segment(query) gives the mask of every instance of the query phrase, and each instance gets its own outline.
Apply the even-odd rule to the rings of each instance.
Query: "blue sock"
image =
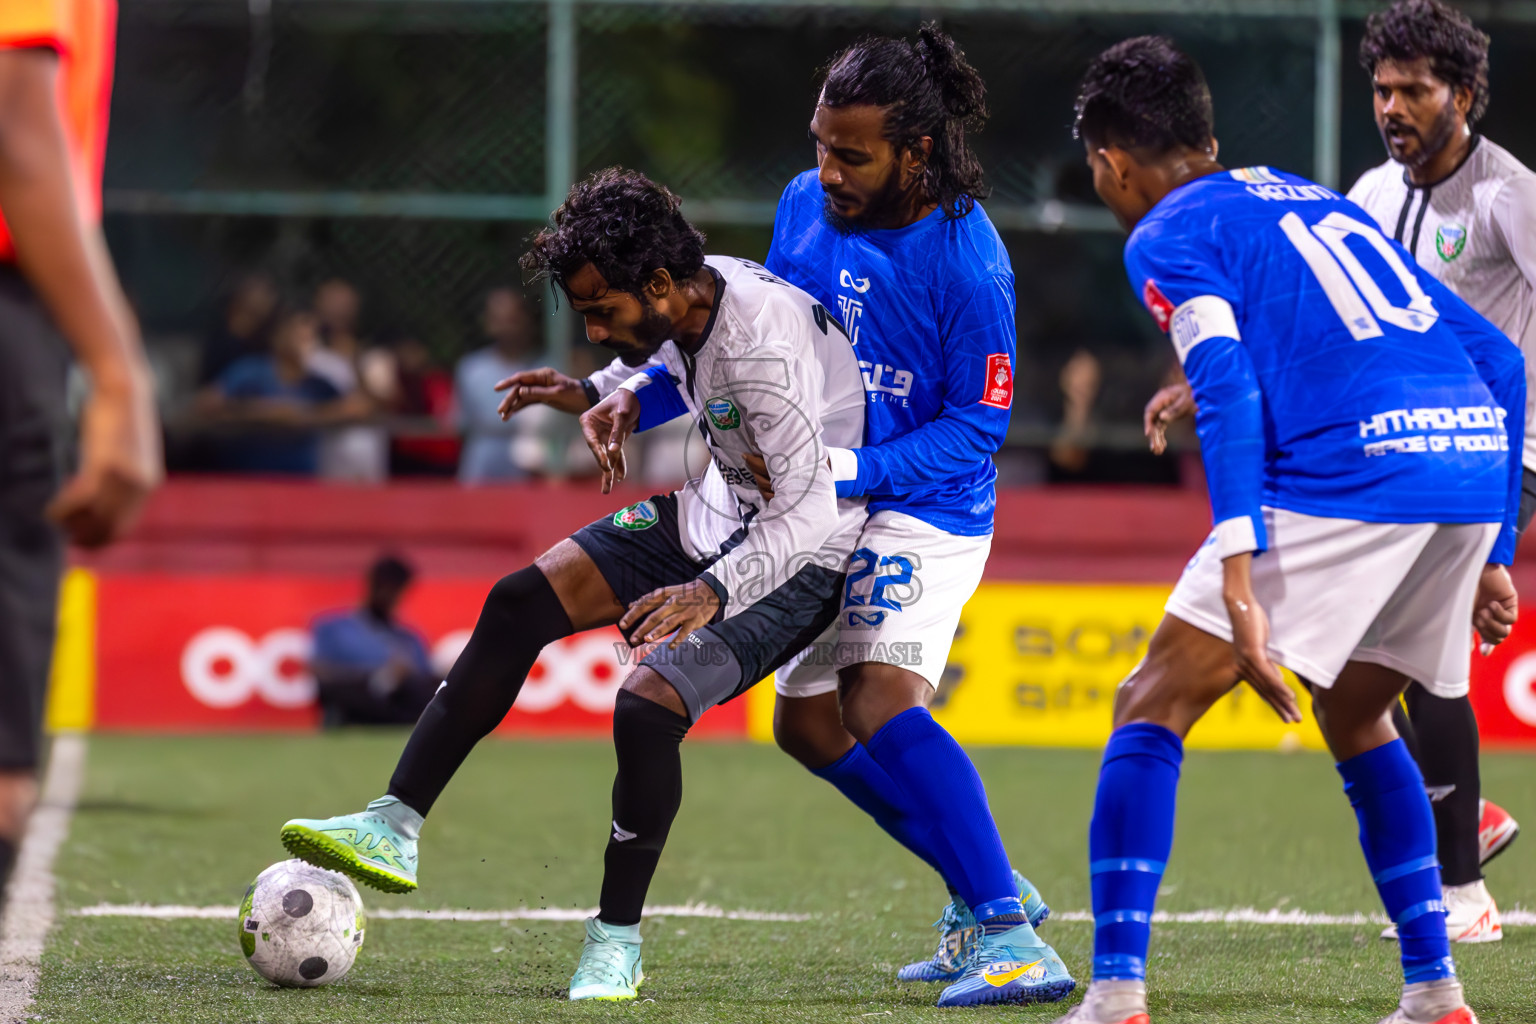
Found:
[[[810,769],[813,774],[829,782],[854,804],[871,816],[882,829],[943,876],[943,872],[930,846],[931,833],[920,826],[919,816],[905,795],[889,776],[870,756],[862,745],[855,743],[845,755],[831,764],[819,769]]]
[[[1173,840],[1177,788],[1183,751],[1181,739],[1165,727],[1148,723],[1133,723],[1114,730],[1105,749],[1089,836],[1091,887],[1095,926],[1093,973],[1094,980],[1143,980],[1150,935],[1150,920]]]
[[[1397,925],[1405,980],[1410,984],[1455,976],[1446,929],[1440,872],[1436,856],[1436,829],[1432,808],[1425,793],[1422,775],[1401,738],[1336,765],[1358,820],[1360,840],[1369,867],[1387,913]]]
[[[869,755],[907,797],[914,816],[913,828],[925,828],[945,841],[930,844],[943,876],[954,885],[983,927],[989,918],[1002,917],[1007,928],[1018,927],[1015,916],[1028,928],[1003,845],[990,811],[982,782],[965,752],[924,708],[911,708],[892,718],[865,744]]]

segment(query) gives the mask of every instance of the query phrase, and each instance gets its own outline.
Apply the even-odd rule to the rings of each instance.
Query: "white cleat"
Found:
[[[1461,983],[1455,977],[1434,981],[1405,985],[1399,1006],[1392,1014],[1382,1020],[1379,1024],[1480,1024],[1477,1016],[1465,1003]]]
[[[1119,981],[1091,981],[1083,1002],[1055,1021],[1054,1024],[1150,1024],[1150,1018],[1147,1012],[1145,983],[1140,981],[1123,980]]]
[[[1444,887],[1443,894],[1447,915],[1447,934],[1452,941],[1466,944],[1496,942],[1502,939],[1502,925],[1497,906],[1482,879],[1465,885]],[[1381,934],[1381,938],[1395,941],[1398,937],[1396,925],[1389,925]]]

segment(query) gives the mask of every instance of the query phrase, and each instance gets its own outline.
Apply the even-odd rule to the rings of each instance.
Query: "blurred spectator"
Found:
[[[391,474],[451,476],[456,472],[462,443],[453,424],[453,379],[448,372],[436,365],[428,348],[418,339],[405,335],[395,340],[391,346],[397,368],[398,382],[394,410],[398,415],[416,420],[433,419],[440,430],[397,434],[391,438]]]
[[[1051,462],[1068,476],[1081,474],[1088,464],[1092,451],[1095,429],[1093,410],[1102,383],[1102,370],[1098,359],[1089,350],[1078,348],[1063,366],[1059,379],[1063,400],[1063,417],[1056,437],[1052,442],[1049,453]]]
[[[541,405],[525,409],[504,423],[496,411],[502,396],[493,389],[497,382],[515,372],[535,367],[539,349],[536,322],[530,302],[520,292],[508,287],[496,287],[486,295],[481,321],[482,330],[491,343],[461,358],[455,373],[455,396],[465,440],[459,468],[460,483],[475,484],[515,480],[546,467],[546,432],[553,411]]]
[[[240,278],[230,296],[221,322],[202,340],[198,385],[205,385],[214,381],[230,366],[243,357],[262,354],[267,350],[267,341],[277,309],[278,297],[277,288],[270,277],[259,272]]]
[[[398,558],[386,555],[377,560],[368,570],[364,603],[358,609],[319,616],[312,625],[313,651],[309,668],[316,681],[324,728],[358,724],[413,724],[431,699],[438,684],[430,667],[426,644],[419,633],[396,619],[397,608],[415,573],[412,568]]]
[[[197,410],[205,421],[242,426],[245,430],[218,438],[216,468],[229,471],[307,475],[317,472],[319,430],[367,413],[367,404],[341,395],[332,383],[308,370],[308,357],[319,344],[316,319],[307,313],[293,313],[280,318],[272,333],[269,353],[245,356],[232,364],[198,397]]]
[[[1078,348],[1064,364],[1059,380],[1063,403],[1062,419],[1049,449],[1049,480],[1053,482],[1175,484],[1179,482],[1180,462],[1175,459],[1153,456],[1140,437],[1140,425],[1136,426],[1128,446],[1122,441],[1119,447],[1108,444],[1100,425],[1098,413],[1106,372],[1100,358],[1085,348]]]
[[[338,277],[323,281],[315,290],[311,304],[317,323],[320,343],[311,354],[309,367],[314,373],[327,379],[343,394],[353,392],[358,386],[357,361],[363,346],[356,333],[361,306],[360,293],[348,282]]]
[[[310,355],[309,370],[326,379],[343,395],[357,396],[374,408],[386,408],[394,401],[397,386],[393,354],[384,349],[367,349],[357,333],[362,299],[354,286],[341,278],[332,278],[321,283],[316,289],[311,304],[318,323],[320,343]],[[381,483],[388,475],[389,438],[385,426],[356,424],[328,430],[321,438],[319,456],[319,475],[325,479],[361,483]]]

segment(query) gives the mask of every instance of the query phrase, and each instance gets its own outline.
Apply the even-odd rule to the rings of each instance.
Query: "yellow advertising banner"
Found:
[[[94,725],[96,669],[96,608],[97,590],[95,577],[87,570],[76,568],[67,571],[61,584],[55,645],[45,711],[45,727],[51,732],[67,730],[88,730]]]
[[[966,606],[933,709],[936,718],[962,743],[1010,745],[1099,747],[1109,736],[1115,690],[1144,654],[1171,588],[1166,586],[984,583]],[[1323,749],[1321,737],[1311,717],[1300,726],[1286,725],[1247,686],[1239,686],[1208,713],[1187,738],[1190,747],[1214,749]],[[748,721],[752,737],[771,742],[773,690],[765,684],[751,691]]]

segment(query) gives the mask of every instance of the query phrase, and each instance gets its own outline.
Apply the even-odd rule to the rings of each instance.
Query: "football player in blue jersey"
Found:
[[[1288,666],[1309,685],[1318,720],[1358,819],[1361,844],[1380,897],[1400,936],[1404,983],[1398,1007],[1382,1024],[1476,1024],[1451,960],[1431,811],[1421,774],[1392,724],[1391,708],[1411,678],[1446,698],[1468,690],[1469,620],[1489,644],[1506,638],[1515,618],[1516,596],[1508,575],[1516,534],[1526,391],[1523,356],[1496,328],[1426,273],[1359,208],[1327,188],[1260,166],[1227,171],[1217,162],[1210,95],[1198,66],[1164,38],[1142,37],[1116,44],[1093,61],[1080,88],[1076,122],[1100,196],[1130,233],[1124,256],[1131,284],[1172,342],[1192,388],[1216,527],[1177,583],[1144,660],[1121,686],[1100,776],[1088,843],[1095,931],[1093,979],[1084,1002],[1064,1019],[1075,1024],[1148,1024],[1145,974],[1152,910],[1172,842],[1183,736],[1220,697],[1245,680],[1287,721],[1301,721],[1299,702],[1274,665]]]
[[[1038,892],[1010,868],[979,777],[965,753],[927,711],[944,668],[963,605],[978,586],[990,548],[995,502],[993,454],[1006,436],[1011,408],[1015,346],[1014,280],[1006,249],[978,201],[987,195],[980,167],[965,138],[986,116],[984,83],[948,36],[929,24],[914,39],[864,38],[831,60],[810,125],[819,166],[792,181],[779,203],[767,266],[774,274],[806,290],[842,320],[863,369],[867,398],[865,447],[830,451],[839,497],[868,496],[870,517],[853,558],[841,616],[822,637],[777,674],[775,733],[781,746],[850,799],[947,880],[953,900],[941,916],[939,953],[900,971],[903,980],[948,980],[939,1005],[1057,1000],[1075,987],[1063,963],[1032,929],[1046,913]],[[631,381],[584,415],[620,446],[631,429],[666,419],[678,410],[675,381],[657,367],[642,382]],[[772,490],[770,467],[760,467],[759,487]]]

